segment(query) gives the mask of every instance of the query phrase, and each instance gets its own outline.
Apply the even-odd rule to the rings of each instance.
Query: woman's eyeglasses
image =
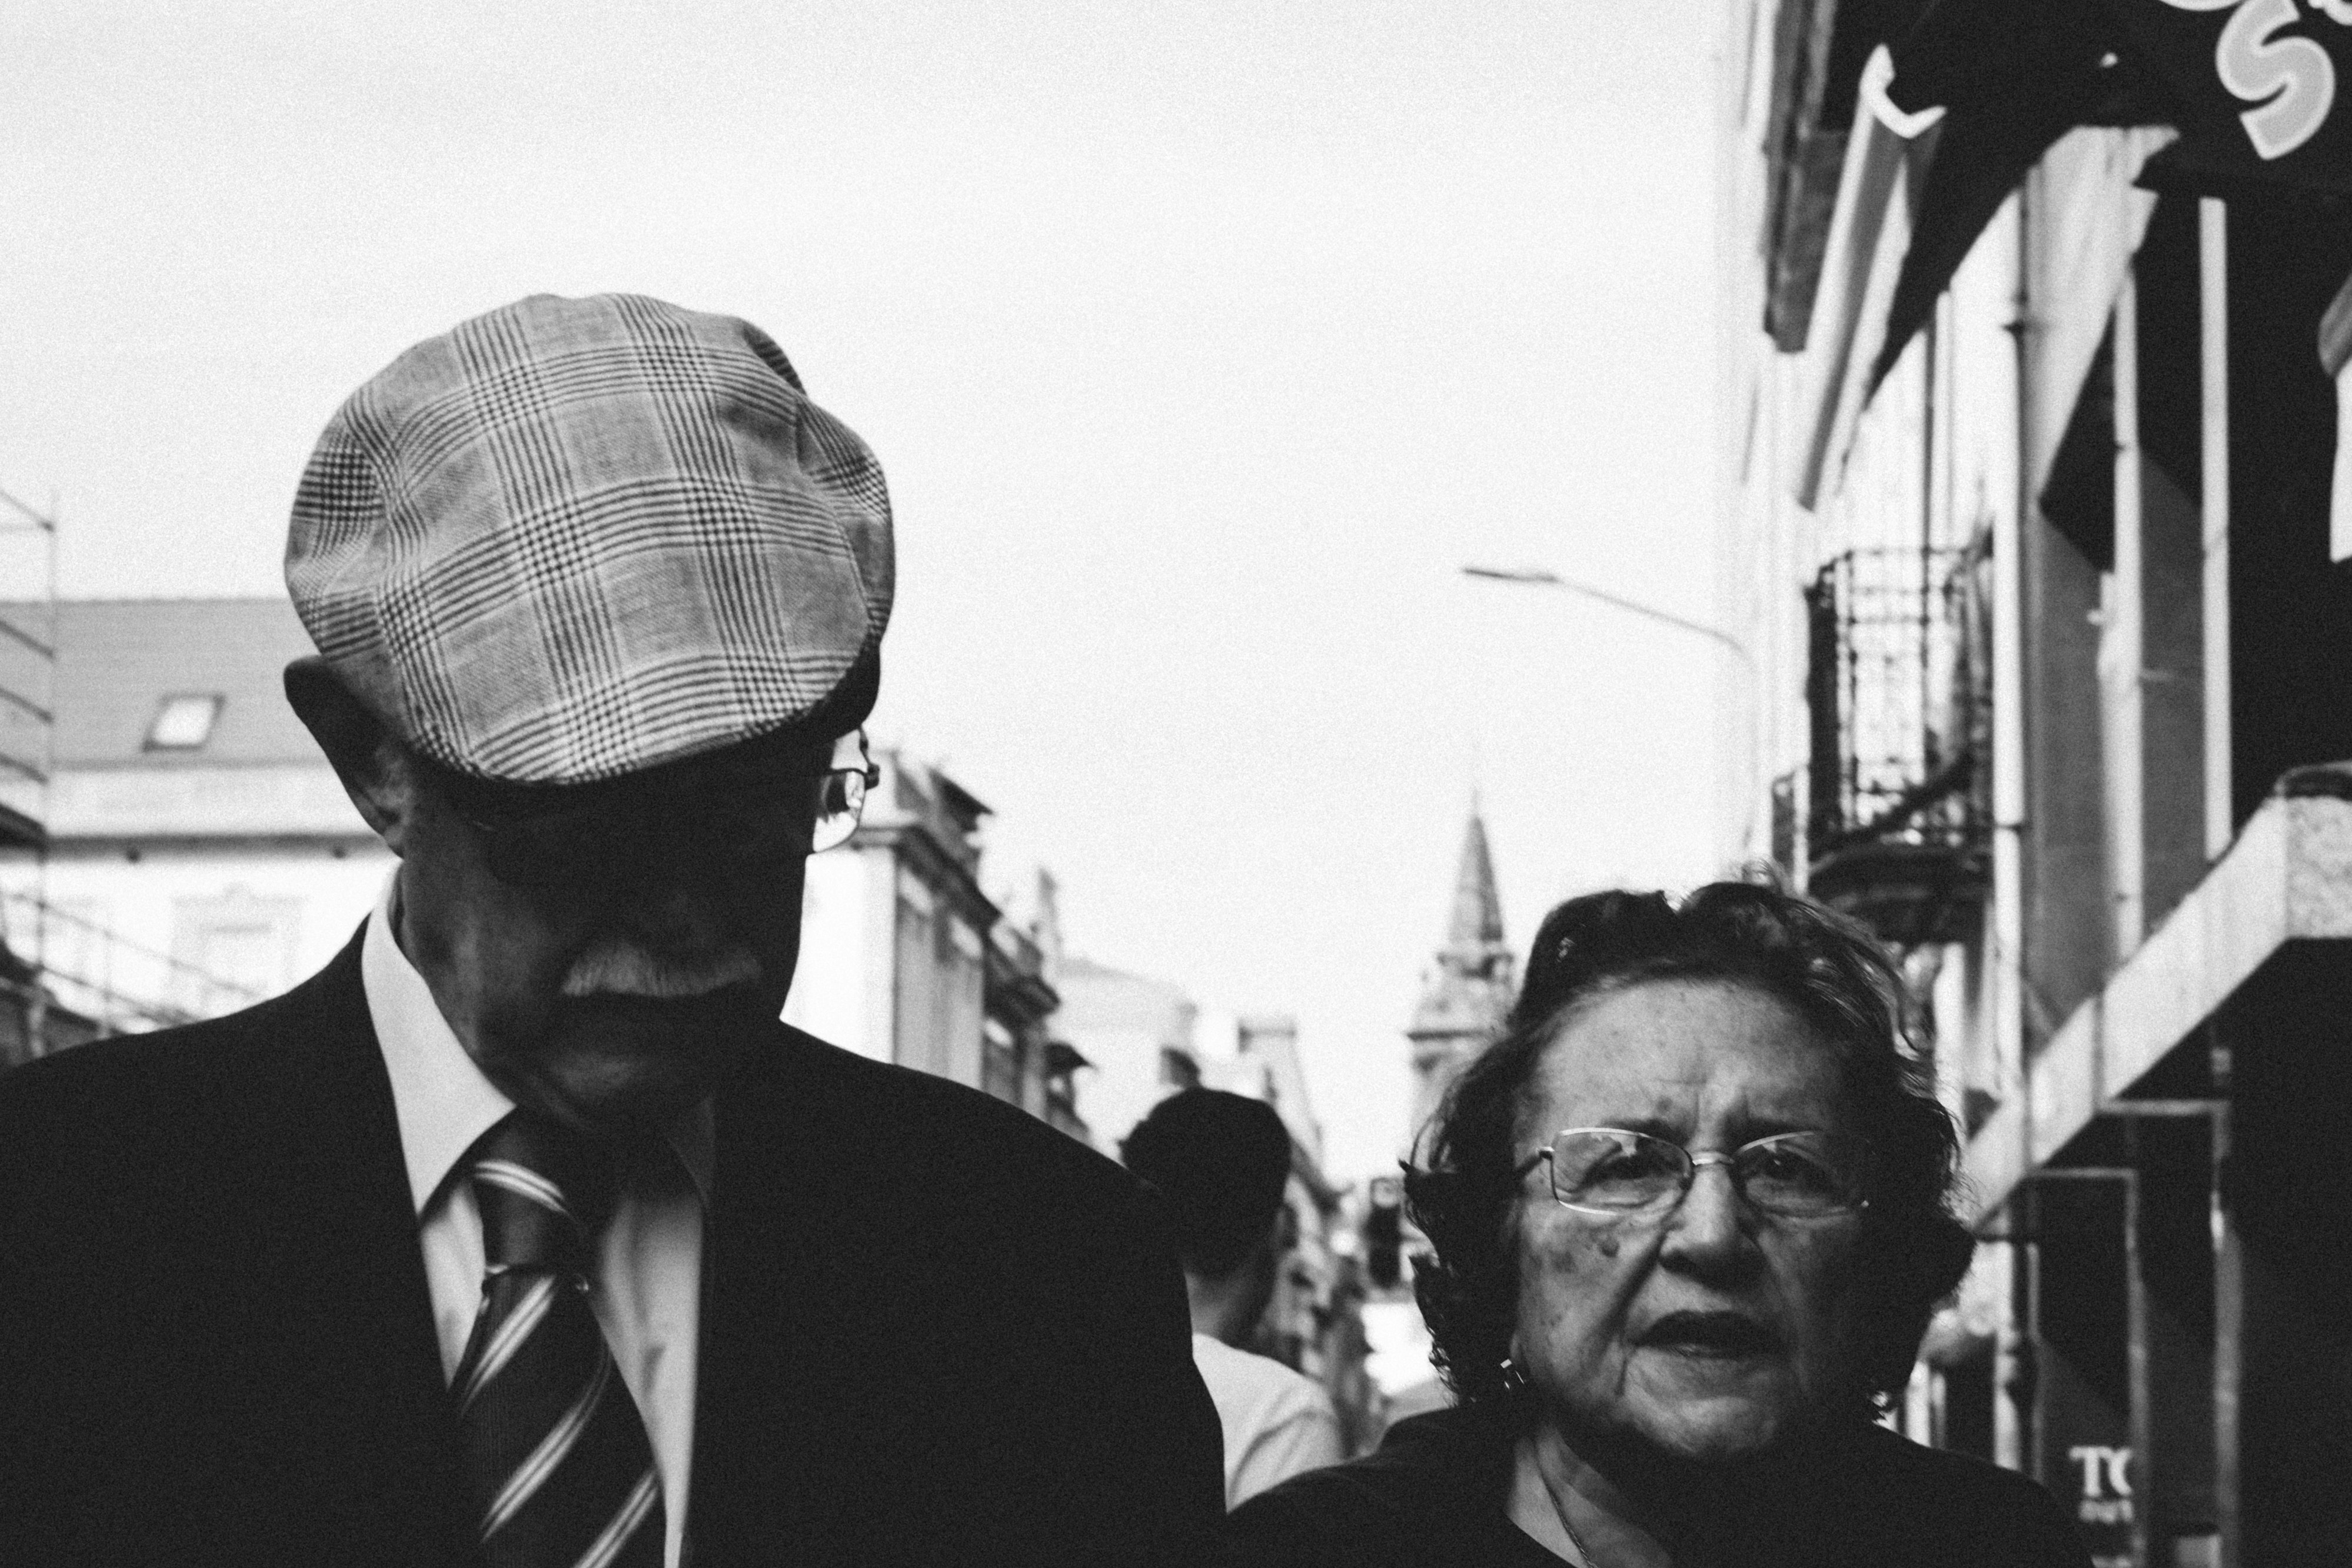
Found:
[[[1522,1177],[1538,1163],[1549,1162],[1551,1191],[1559,1204],[1580,1211],[1617,1216],[1662,1214],[1681,1201],[1703,1165],[1724,1165],[1738,1195],[1760,1213],[1789,1218],[1827,1218],[1864,1207],[1873,1152],[1865,1139],[1833,1132],[1802,1131],[1759,1138],[1728,1153],[1694,1153],[1669,1140],[1626,1129],[1591,1127],[1566,1129],[1517,1167]]]

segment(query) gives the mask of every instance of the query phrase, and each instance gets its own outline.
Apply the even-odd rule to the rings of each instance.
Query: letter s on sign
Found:
[[[2326,120],[2335,96],[2335,67],[2326,48],[2314,39],[2299,37],[2278,38],[2271,35],[2298,18],[2296,0],[2245,0],[2225,25],[2216,48],[2216,70],[2224,88],[2242,100],[2267,100],[2240,115],[2257,154],[2268,161],[2293,152],[2311,138]]]

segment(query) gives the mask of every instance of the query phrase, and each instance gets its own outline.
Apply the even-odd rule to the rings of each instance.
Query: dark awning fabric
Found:
[[[2174,117],[2168,92],[2119,49],[2119,29],[2092,0],[1938,0],[1892,48],[1895,69],[1888,97],[1907,112],[1942,105],[1948,111],[1917,203],[1913,236],[1896,282],[1883,344],[1867,384],[1874,391],[1930,315],[1953,274],[2009,194],[2057,140],[2077,125],[2165,124]]]
[[[1892,47],[1896,69],[1888,96],[1906,111],[1942,105],[1948,111],[1870,387],[1892,367],[2002,201],[2058,138],[2077,125],[2174,124],[2182,138],[2152,159],[2140,183],[2157,189],[2216,194],[2250,183],[2330,195],[2352,194],[2352,0],[2210,0],[2199,10],[2172,0],[1937,0]]]
[[[2293,0],[2225,0],[2189,10],[2172,0],[2098,0],[2121,30],[2125,48],[2142,68],[2161,78],[2180,111],[2181,140],[2161,155],[2154,177],[2170,186],[2200,187],[2216,194],[2247,183],[2352,195],[2352,5],[2341,0],[2316,0],[2307,8]]]

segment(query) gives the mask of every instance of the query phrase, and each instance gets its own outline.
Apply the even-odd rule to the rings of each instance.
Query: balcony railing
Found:
[[[1803,778],[1803,848],[1809,892],[1854,915],[1898,947],[1959,939],[1970,933],[1986,892],[1990,824],[1988,553],[1974,548],[1849,550],[1825,565],[1809,591],[1811,755]],[[1792,779],[1785,809],[1794,825],[1797,789]]]
[[[239,1009],[264,998],[266,992],[127,938],[110,928],[27,893],[0,894],[0,936],[20,958],[34,960],[33,976],[58,1004],[92,1022],[98,1034],[141,1032],[173,1027]]]

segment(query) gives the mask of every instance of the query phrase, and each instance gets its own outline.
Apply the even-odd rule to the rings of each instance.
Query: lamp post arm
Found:
[[[1634,614],[1659,621],[1707,638],[1726,647],[1753,671],[1755,662],[1744,644],[1723,630],[1652,607],[1591,585],[1569,580],[1541,568],[1515,570],[1465,565],[1462,570],[1468,576],[1518,584],[1555,587],[1591,598]]]

